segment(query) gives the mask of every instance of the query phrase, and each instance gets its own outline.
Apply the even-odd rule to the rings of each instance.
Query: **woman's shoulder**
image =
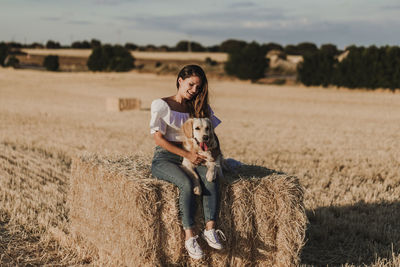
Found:
[[[151,111],[155,112],[156,111],[165,111],[169,109],[169,107],[167,103],[161,98],[159,98],[154,100],[153,100],[151,104]]]

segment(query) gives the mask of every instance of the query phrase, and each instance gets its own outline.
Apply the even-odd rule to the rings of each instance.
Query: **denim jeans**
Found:
[[[153,176],[157,178],[171,183],[175,185],[179,188],[179,207],[184,229],[189,229],[194,227],[194,217],[196,209],[195,197],[193,191],[193,185],[192,178],[180,166],[182,162],[183,158],[166,150],[159,146],[155,148],[151,171]],[[211,182],[207,181],[206,176],[207,168],[204,166],[197,166],[196,171],[200,177],[200,182],[202,189],[202,195],[203,209],[205,222],[217,220],[217,212],[219,198],[218,193],[218,184],[217,179]]]

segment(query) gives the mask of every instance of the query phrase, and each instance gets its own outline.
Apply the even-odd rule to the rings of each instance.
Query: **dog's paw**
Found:
[[[194,187],[193,190],[193,191],[195,195],[199,195],[199,197],[202,193],[201,187],[202,186],[198,185]]]

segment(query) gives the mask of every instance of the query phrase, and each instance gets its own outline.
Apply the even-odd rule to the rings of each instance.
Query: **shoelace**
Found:
[[[197,235],[193,237],[192,240],[192,247],[196,250],[194,251],[198,251],[200,248],[200,247],[197,241],[198,235]]]
[[[215,230],[215,232],[216,235],[219,234],[223,241],[226,241],[226,237],[223,232],[219,229]]]

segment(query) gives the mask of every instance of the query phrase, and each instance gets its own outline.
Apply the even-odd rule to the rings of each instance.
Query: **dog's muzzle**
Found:
[[[207,151],[208,150],[208,146],[206,142],[200,142],[196,139],[198,138],[194,138],[198,146],[199,144],[200,148],[204,151]],[[207,138],[208,140],[208,137]]]

